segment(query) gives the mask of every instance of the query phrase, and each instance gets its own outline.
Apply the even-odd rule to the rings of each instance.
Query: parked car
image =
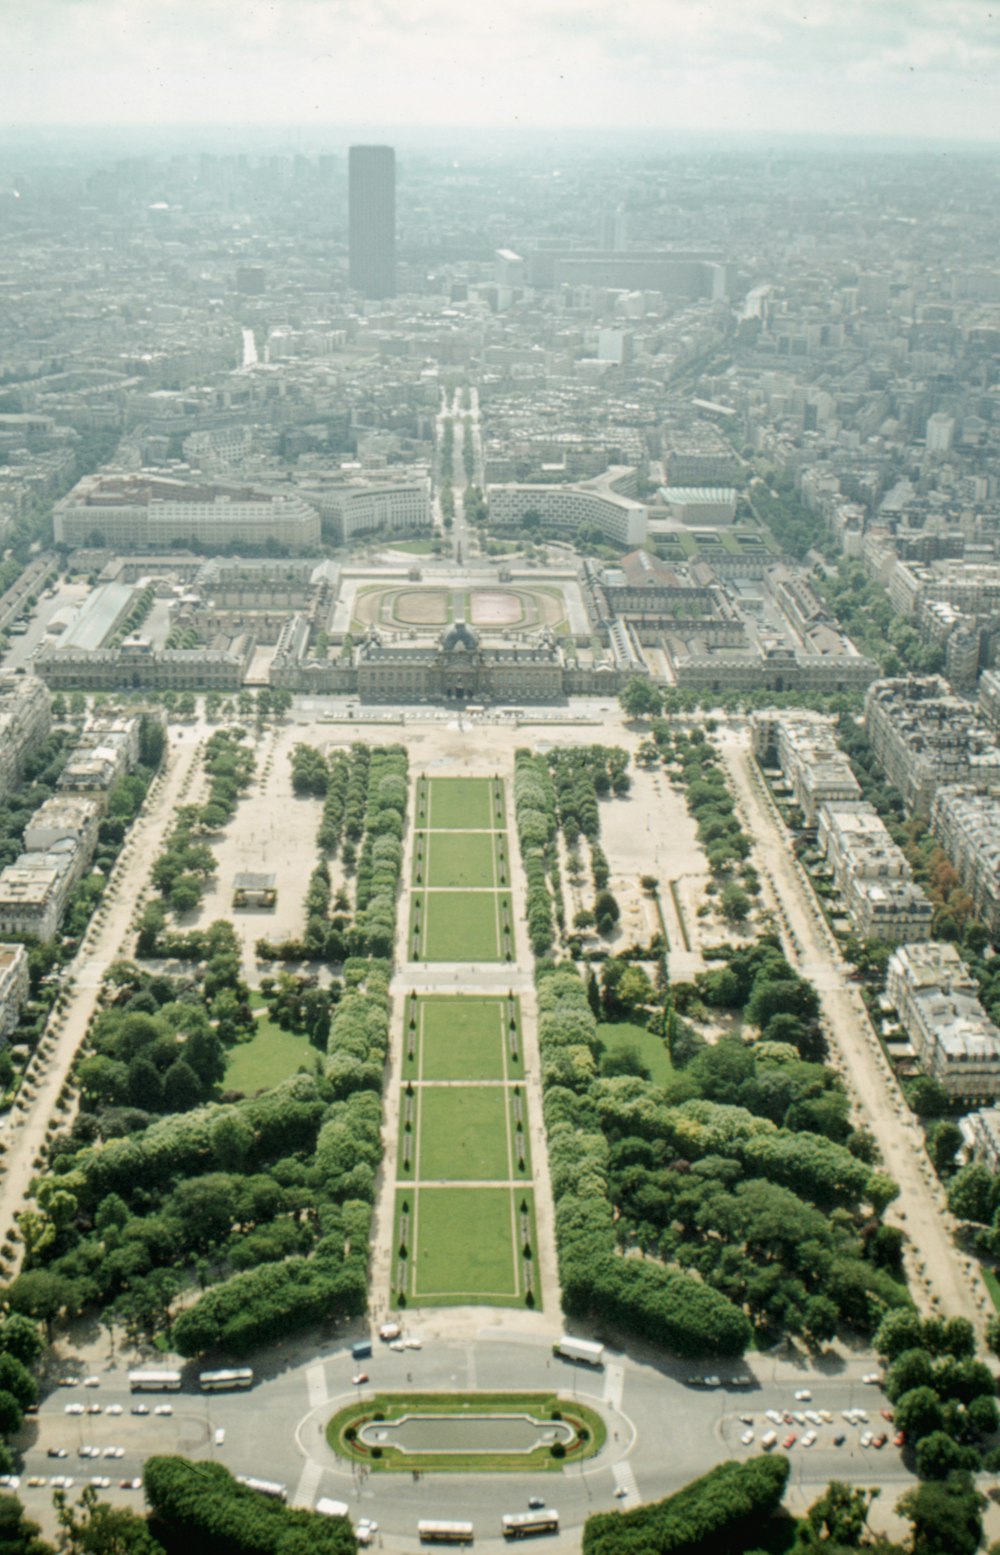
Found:
[[[749,1428],[743,1432],[740,1439],[743,1445],[747,1446],[754,1442],[755,1438],[755,1434],[752,1428]]]
[[[795,1392],[794,1397],[796,1401],[800,1401],[807,1402],[812,1400],[812,1392],[808,1389],[800,1389]]]
[[[361,1371],[355,1374],[352,1378],[352,1384],[356,1386],[360,1386],[367,1383],[369,1380],[369,1373]]]
[[[790,1432],[785,1438],[782,1443],[783,1448],[790,1449],[795,1443],[797,1439],[797,1434],[794,1432]]]

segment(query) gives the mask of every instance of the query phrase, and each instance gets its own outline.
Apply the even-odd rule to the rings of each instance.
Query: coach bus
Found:
[[[287,1501],[287,1487],[282,1483],[253,1476],[236,1475],[235,1477],[238,1483],[261,1494],[283,1502]]]
[[[559,1513],[551,1509],[540,1509],[520,1513],[503,1515],[502,1520],[502,1533],[505,1538],[514,1539],[559,1531]]]
[[[175,1392],[181,1390],[181,1371],[171,1370],[151,1370],[134,1370],[129,1372],[128,1377],[130,1390],[134,1392]]]
[[[418,1535],[421,1542],[434,1543],[467,1544],[473,1541],[474,1528],[472,1522],[420,1520],[418,1524]]]
[[[249,1388],[253,1385],[254,1375],[252,1368],[236,1368],[232,1369],[200,1372],[199,1385],[202,1391],[209,1392]]]

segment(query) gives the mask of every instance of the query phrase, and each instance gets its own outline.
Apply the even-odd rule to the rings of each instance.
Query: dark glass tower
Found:
[[[386,146],[352,146],[349,150],[349,283],[352,290],[374,299],[394,296],[396,291],[395,230],[395,154],[393,148]]]

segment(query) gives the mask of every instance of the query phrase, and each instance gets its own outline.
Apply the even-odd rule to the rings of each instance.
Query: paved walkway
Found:
[[[172,730],[163,768],[153,783],[142,812],[131,829],[104,896],[69,971],[74,980],[68,1004],[53,1016],[29,1066],[18,1101],[1,1136],[5,1147],[0,1178],[0,1243],[14,1228],[16,1215],[21,1211],[32,1180],[41,1165],[41,1151],[47,1134],[55,1129],[56,1106],[76,1054],[86,1034],[108,966],[130,949],[128,942],[136,909],[147,883],[149,869],[174,818],[175,807],[188,795],[201,745],[194,730]]]
[[[920,1133],[875,1033],[859,990],[850,982],[841,952],[817,905],[805,873],[792,852],[787,832],[747,746],[747,737],[726,736],[719,747],[734,788],[745,829],[754,839],[762,874],[773,893],[789,960],[816,985],[828,1034],[832,1037],[832,1060],[840,1068],[853,1103],[877,1141],[885,1169],[900,1186],[900,1196],[885,1214],[887,1223],[900,1225],[908,1239],[907,1259],[912,1295],[922,1310],[969,1318],[981,1335],[993,1307],[976,1265],[955,1247],[950,1232],[954,1225],[942,1188],[928,1162]]]

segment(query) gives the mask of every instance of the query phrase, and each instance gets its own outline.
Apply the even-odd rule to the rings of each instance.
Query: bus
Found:
[[[467,1544],[472,1542],[474,1530],[471,1522],[420,1520],[418,1524],[418,1535],[421,1542],[438,1543]]]
[[[521,1513],[504,1515],[502,1519],[502,1533],[505,1538],[513,1539],[559,1531],[559,1513],[551,1509],[540,1509]]]
[[[605,1348],[602,1344],[573,1337],[569,1335],[563,1335],[553,1349],[555,1355],[599,1368],[604,1366]]]
[[[209,1392],[248,1388],[253,1385],[254,1375],[252,1368],[237,1368],[233,1369],[201,1372],[199,1376],[199,1385],[202,1391]]]
[[[181,1389],[181,1372],[174,1370],[151,1370],[134,1370],[129,1372],[128,1377],[130,1390],[134,1392],[175,1392]]]
[[[236,1481],[245,1487],[282,1502],[287,1502],[287,1487],[282,1483],[253,1476],[236,1475]]]

